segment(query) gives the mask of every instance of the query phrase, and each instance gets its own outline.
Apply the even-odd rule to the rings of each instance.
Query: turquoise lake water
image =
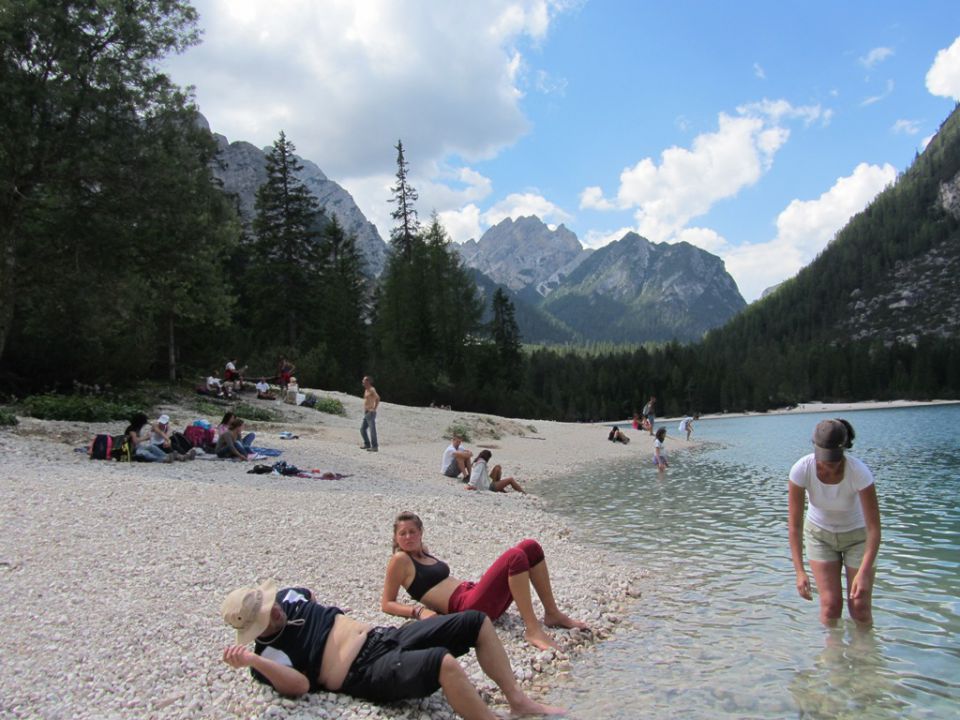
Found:
[[[670,437],[679,435],[675,423],[669,425],[666,445],[672,466],[660,477],[646,453],[635,454],[636,462],[612,464],[591,475],[555,480],[536,488],[552,510],[565,516],[580,541],[610,545],[635,557],[637,566],[651,571],[641,599],[629,619],[638,629],[618,636],[576,662],[570,680],[551,693],[550,701],[568,706],[576,718],[958,718],[960,709],[960,405],[842,413],[858,432],[852,452],[871,468],[877,481],[883,534],[874,593],[874,629],[863,631],[846,618],[833,630],[819,625],[817,600],[804,602],[796,593],[787,537],[787,473],[795,460],[811,451],[810,437],[815,423],[831,415],[807,414],[697,421],[693,439],[705,442],[700,448],[670,454]]]

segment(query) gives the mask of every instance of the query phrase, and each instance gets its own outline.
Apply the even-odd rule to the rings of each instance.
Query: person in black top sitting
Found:
[[[255,680],[270,685],[282,695],[296,696],[321,690],[340,692],[379,703],[427,696],[441,688],[454,711],[466,719],[496,717],[483,701],[456,658],[475,648],[480,667],[501,688],[514,715],[562,714],[563,710],[535,702],[519,688],[505,651],[489,619],[477,610],[441,617],[434,617],[400,627],[374,627],[349,618],[338,608],[317,603],[312,591],[303,587],[278,588],[272,580],[255,587],[242,587],[229,594],[220,608],[224,621],[237,631],[236,644],[225,649],[222,659],[234,668],[249,667]],[[254,652],[246,646],[255,640]]]

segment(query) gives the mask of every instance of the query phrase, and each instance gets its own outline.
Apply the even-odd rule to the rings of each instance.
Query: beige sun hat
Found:
[[[237,630],[237,645],[247,645],[264,632],[270,623],[270,615],[278,588],[276,582],[271,579],[265,581],[256,587],[241,587],[228,594],[221,607],[221,613],[225,623]]]

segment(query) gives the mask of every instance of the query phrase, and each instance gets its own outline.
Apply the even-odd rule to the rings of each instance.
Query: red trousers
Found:
[[[469,609],[482,611],[492,620],[499,618],[508,608],[513,601],[509,586],[509,577],[520,573],[529,572],[530,568],[545,560],[541,545],[536,540],[525,539],[502,554],[484,574],[478,583],[466,581],[460,584],[450,597],[448,604],[448,613],[461,612]]]

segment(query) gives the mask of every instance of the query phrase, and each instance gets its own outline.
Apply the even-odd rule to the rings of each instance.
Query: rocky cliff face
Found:
[[[335,182],[327,178],[317,165],[310,161],[297,157],[303,167],[299,177],[317,198],[321,207],[328,216],[335,217],[347,233],[355,236],[358,249],[365,259],[367,275],[378,276],[386,262],[387,248],[374,225],[369,222],[357,206],[349,193]],[[236,198],[238,210],[245,221],[251,222],[255,214],[255,199],[257,190],[267,180],[266,163],[267,149],[262,150],[249,143],[241,141],[230,142],[223,135],[215,134],[219,149],[217,164],[213,167],[213,174],[222,182],[224,191]]]
[[[960,336],[960,306],[957,302],[957,279],[960,275],[960,237],[953,236],[916,257],[896,263],[893,272],[867,296],[859,288],[852,291],[842,327],[852,340],[879,340],[887,344],[896,341],[916,346],[922,337],[952,338]],[[939,203],[942,211],[960,220],[960,172],[949,181],[940,184]]]
[[[723,324],[744,307],[745,302],[720,258],[686,243],[674,244],[654,244],[634,233],[628,233],[622,239],[595,251],[592,256],[582,262],[544,302],[543,308],[588,339],[623,341],[660,340],[696,340],[706,331]]]
[[[573,233],[561,225],[552,231],[537,217],[526,217],[515,220],[505,220],[488,230],[478,241],[471,240],[458,248],[465,263],[507,289],[518,308],[518,322],[525,341],[546,342],[589,340],[624,342],[641,342],[651,340],[693,340],[729,319],[746,304],[720,259],[688,244],[654,244],[633,233],[597,251],[584,250]],[[523,322],[536,316],[537,322]]]
[[[514,291],[533,288],[541,294],[548,294],[576,264],[589,254],[581,245],[575,234],[562,225],[553,231],[536,216],[514,219],[508,218],[488,229],[478,241],[471,240],[457,247],[465,264],[480,271],[495,281]]]

